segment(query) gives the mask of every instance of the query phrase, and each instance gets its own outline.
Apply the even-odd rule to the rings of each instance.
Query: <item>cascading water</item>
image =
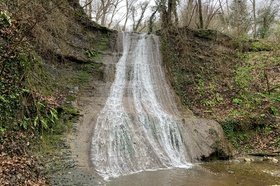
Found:
[[[91,151],[91,159],[95,169],[104,177],[113,177],[121,175],[129,174],[145,170],[153,170],[171,167],[191,167],[191,147],[190,149],[191,138],[183,132],[183,122],[167,83],[161,65],[161,57],[158,37],[148,34],[123,33],[123,54],[116,66],[116,70],[115,79],[111,87],[109,96],[104,107],[98,116],[92,140]]]

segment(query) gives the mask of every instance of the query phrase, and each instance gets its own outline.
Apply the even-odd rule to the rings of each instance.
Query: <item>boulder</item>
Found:
[[[231,158],[234,154],[234,151],[232,146],[226,138],[223,130],[220,124],[217,122],[213,120],[201,119],[193,118],[191,119],[185,120],[186,128],[186,133],[192,133],[188,135],[191,135],[193,138],[193,144],[191,148],[192,156],[193,157],[198,160],[202,160],[206,161],[211,160],[216,160],[218,159],[223,160],[227,160]]]

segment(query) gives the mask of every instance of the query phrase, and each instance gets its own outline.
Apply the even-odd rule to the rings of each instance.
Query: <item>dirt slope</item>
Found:
[[[191,30],[187,28],[178,28],[162,33],[163,39],[163,47],[164,59],[171,83],[179,96],[183,104],[193,111],[195,115],[206,118],[211,118],[221,123],[228,137],[237,149],[241,152],[272,152],[280,147],[279,134],[280,136],[279,102],[280,67],[279,60],[280,53],[277,44],[270,44],[264,41],[241,41],[211,30]]]

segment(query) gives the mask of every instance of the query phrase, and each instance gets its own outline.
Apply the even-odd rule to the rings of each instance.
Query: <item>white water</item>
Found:
[[[98,173],[104,177],[114,177],[146,170],[155,170],[172,167],[183,167],[187,168],[191,167],[191,156],[190,137],[186,135],[182,132],[183,128],[182,120],[169,87],[165,79],[161,64],[161,57],[158,37],[153,35],[130,33],[123,33],[123,54],[116,66],[116,70],[115,79],[111,87],[109,96],[107,100],[106,104],[98,116],[92,140],[91,151],[91,159],[94,166]]]

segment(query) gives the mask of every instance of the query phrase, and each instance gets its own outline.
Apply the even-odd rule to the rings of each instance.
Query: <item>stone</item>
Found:
[[[253,159],[245,157],[244,160],[246,162],[252,162],[253,160]]]
[[[270,162],[274,163],[278,163],[279,161],[279,160],[275,158],[271,158]]]
[[[185,129],[184,133],[189,133],[187,134],[183,134],[189,136],[193,136],[194,144],[192,147],[193,157],[197,157],[197,159],[205,160],[205,161],[218,159],[227,160],[234,156],[234,152],[233,148],[226,138],[223,130],[220,124],[213,120],[202,119],[196,118],[187,118],[189,119],[185,119]],[[189,131],[193,131],[192,134],[188,134],[191,132]]]
[[[277,163],[280,161],[278,159],[270,157],[266,157],[262,160],[264,161],[268,161],[272,163]]]

